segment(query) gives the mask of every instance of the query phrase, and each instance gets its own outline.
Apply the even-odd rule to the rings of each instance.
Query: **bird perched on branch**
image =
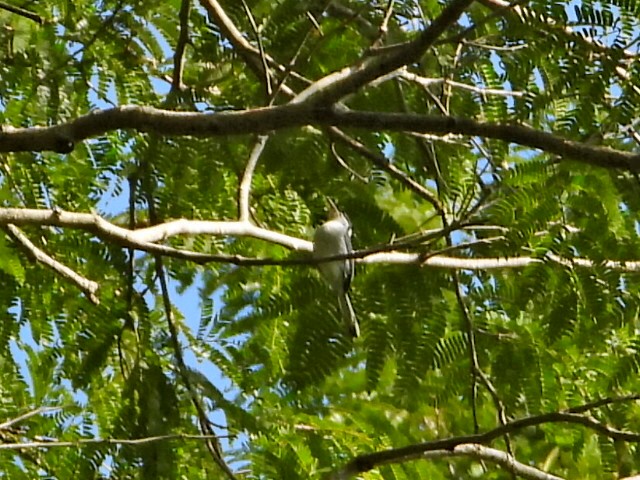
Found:
[[[351,241],[352,231],[351,223],[346,215],[338,209],[334,202],[328,199],[329,207],[328,220],[316,229],[313,242],[313,258],[324,258],[333,256],[350,254],[353,250]],[[338,296],[338,300],[341,313],[351,335],[355,338],[360,335],[359,324],[348,293],[354,273],[354,259],[348,258],[319,263],[317,266],[325,281]]]

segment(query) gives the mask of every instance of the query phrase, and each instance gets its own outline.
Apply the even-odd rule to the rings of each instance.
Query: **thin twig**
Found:
[[[222,449],[218,437],[213,430],[210,424],[201,401],[198,396],[189,378],[188,371],[182,353],[182,348],[178,336],[178,330],[175,325],[171,303],[169,296],[169,292],[163,265],[162,257],[158,255],[155,260],[156,266],[156,274],[160,283],[164,308],[171,339],[181,379],[185,386],[196,411],[200,428],[206,438],[206,443],[207,448],[215,462],[230,480],[235,480],[236,478],[234,474],[224,459]]]
[[[0,423],[0,430],[4,430],[9,428],[14,425],[34,416],[49,412],[62,410],[67,407],[62,406],[58,406],[52,407],[42,406],[27,412],[17,417],[11,419],[4,422]]]
[[[179,440],[204,440],[206,441],[220,437],[216,435],[174,434],[167,435],[163,435],[132,439],[112,439],[106,438],[84,439],[79,439],[71,441],[34,441],[19,443],[0,443],[0,450],[16,450],[42,448],[79,447],[89,445],[140,445],[164,441]]]
[[[633,401],[640,400],[640,394],[632,394],[634,395],[629,395],[617,397],[608,397],[585,404],[578,406],[569,408],[565,411],[568,413],[575,413],[579,414],[590,410],[617,403],[621,403]]]
[[[178,335],[178,330],[175,324],[168,286],[166,278],[162,255],[155,253],[155,268],[156,276],[160,284],[161,295],[171,341],[173,348],[179,375],[186,389],[197,414],[199,427],[202,433],[213,438],[206,440],[205,444],[214,462],[222,471],[229,480],[235,480],[235,476],[224,459],[220,443],[210,424],[202,404],[189,378],[188,369],[185,363]],[[151,149],[147,154],[142,167],[147,182],[143,184],[149,215],[149,219],[152,225],[158,223],[160,219],[156,210],[154,194],[155,184],[152,180],[151,164],[147,161],[157,146],[157,137],[151,144]]]
[[[332,136],[358,153],[374,163],[377,167],[385,171],[412,191],[430,203],[438,213],[444,212],[443,208],[439,201],[433,193],[394,165],[382,155],[372,151],[363,144],[345,134],[341,130],[332,127],[328,130]]]
[[[397,76],[406,80],[420,85],[424,87],[429,87],[433,85],[444,85],[448,87],[452,87],[476,93],[482,96],[495,96],[521,98],[525,95],[525,92],[481,87],[466,84],[448,79],[449,78],[431,78],[423,77],[407,71],[405,67],[397,71]]]
[[[364,183],[369,183],[368,179],[361,175],[352,168],[349,165],[340,155],[337,151],[336,147],[335,142],[331,142],[330,149],[333,156],[339,165],[347,171],[351,175],[359,180]]]
[[[312,28],[308,29],[298,46],[290,60],[284,68],[284,72],[283,72],[270,101],[268,105],[272,105],[276,102],[277,95],[290,77],[294,74],[294,69],[302,53],[303,49],[307,42],[312,36],[313,29],[319,32],[322,39],[323,34],[319,24],[311,13],[307,10],[307,16],[312,24]],[[320,13],[322,16],[326,11],[328,6],[332,4],[334,0],[325,0],[325,3]],[[290,98],[295,97],[293,90],[290,89],[284,93]],[[302,75],[296,74],[298,79],[303,78]],[[307,80],[305,84],[312,84],[311,80]],[[282,68],[278,67],[278,70],[282,72]],[[308,58],[311,52],[304,57]]]
[[[285,73],[287,69],[277,63],[273,58],[268,55],[261,55],[260,50],[252,46],[244,37],[242,33],[231,20],[217,0],[201,0],[201,3],[240,56],[244,59],[251,70],[260,78],[265,78],[266,73],[262,62],[265,58],[269,65],[279,72]],[[296,95],[288,86],[282,84],[281,89],[290,96]],[[298,78],[306,83],[311,83],[303,78]],[[290,75],[294,75],[292,71]]]
[[[373,43],[372,48],[375,48],[380,45],[383,41],[388,32],[388,24],[393,14],[394,0],[388,0],[383,20],[380,25],[378,31],[378,36]]]
[[[479,424],[477,414],[477,402],[478,388],[477,381],[478,373],[481,372],[477,354],[474,325],[465,303],[458,272],[454,271],[453,277],[457,302],[465,322],[465,330],[467,335],[468,345],[469,366],[470,394],[469,398],[474,425],[474,433],[479,433]]]
[[[265,52],[260,31],[257,25],[250,9],[244,0],[241,1],[255,35],[257,40],[260,57],[264,74],[266,93],[267,97],[271,97],[273,91],[271,74]]]
[[[610,56],[613,50],[617,55],[620,51],[627,59],[635,59],[639,57],[640,53],[629,50],[623,50],[615,49],[592,38],[584,35],[568,26],[563,25],[550,17],[530,9],[525,6],[517,5],[523,1],[511,3],[504,0],[480,0],[478,1],[502,16],[509,11],[513,12],[521,19],[536,19],[542,23],[556,30],[559,30],[571,37],[573,41],[581,43],[590,47],[597,52]]]

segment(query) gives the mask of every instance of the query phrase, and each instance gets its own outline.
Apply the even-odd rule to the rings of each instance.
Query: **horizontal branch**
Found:
[[[0,450],[15,450],[69,447],[79,447],[89,445],[139,445],[174,440],[208,440],[220,438],[220,436],[212,435],[180,434],[171,434],[133,439],[112,439],[106,438],[84,439],[80,439],[68,441],[33,441],[17,443],[4,443],[0,444]]]
[[[308,125],[346,127],[378,131],[402,131],[419,133],[452,134],[486,137],[541,150],[558,156],[609,168],[640,170],[640,155],[610,148],[583,144],[525,126],[480,122],[466,118],[406,113],[394,113],[355,111],[344,108],[320,108],[298,103],[242,111],[213,113],[176,112],[141,106],[123,106],[110,109],[93,111],[70,122],[48,127],[13,128],[5,125],[0,133],[0,152],[37,151],[49,150],[64,153],[72,151],[76,142],[101,135],[113,130],[125,129],[169,135],[217,136],[238,134],[265,133],[269,131]]]
[[[205,221],[180,219],[150,227],[133,230],[114,225],[95,213],[79,213],[63,211],[59,209],[38,209],[0,208],[0,225],[12,224],[21,226],[26,225],[35,225],[77,228],[91,232],[102,238],[108,239],[133,248],[140,246],[142,251],[145,244],[165,240],[172,237],[182,235],[244,236],[256,238],[280,245],[293,250],[312,251],[311,242],[261,228],[244,221]]]
[[[597,262],[582,258],[564,258],[550,252],[543,258],[526,256],[520,257],[475,258],[453,257],[440,254],[426,257],[424,253],[412,253],[392,251],[400,246],[391,244],[373,248],[359,250],[350,255],[340,255],[318,259],[308,257],[287,259],[256,258],[218,253],[212,254],[185,250],[156,243],[178,236],[210,235],[215,236],[250,237],[276,244],[297,252],[312,252],[312,242],[258,227],[247,221],[214,221],[179,219],[150,227],[132,230],[115,225],[95,213],[78,213],[59,210],[7,208],[0,208],[0,225],[27,225],[52,226],[85,230],[101,238],[126,247],[203,264],[215,262],[247,266],[258,266],[277,265],[281,266],[308,265],[339,259],[354,258],[363,264],[414,264],[436,268],[471,270],[483,270],[521,268],[535,263],[554,262],[568,268],[576,267],[591,268],[600,266],[613,270],[628,272],[640,271],[640,261],[611,261]]]

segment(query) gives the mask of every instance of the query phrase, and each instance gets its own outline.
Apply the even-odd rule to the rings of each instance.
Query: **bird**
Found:
[[[313,257],[317,259],[340,255],[345,255],[353,252],[351,240],[352,234],[352,225],[349,219],[337,206],[331,199],[327,199],[329,206],[329,212],[327,221],[318,227],[315,232],[313,242]],[[359,323],[349,295],[349,291],[354,274],[354,258],[348,258],[318,263],[317,266],[323,278],[328,285],[337,295],[341,314],[350,334],[354,338],[359,337],[360,333]]]

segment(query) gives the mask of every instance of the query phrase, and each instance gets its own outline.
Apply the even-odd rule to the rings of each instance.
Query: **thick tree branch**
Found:
[[[303,104],[289,104],[238,112],[205,113],[177,112],[148,107],[126,106],[92,112],[68,123],[47,127],[16,128],[5,126],[0,135],[0,152],[37,151],[51,150],[61,152],[70,152],[76,142],[100,135],[113,130],[126,129],[170,135],[218,136],[234,134],[265,133],[269,131],[308,125],[350,127],[361,129],[383,131],[400,131],[439,134],[457,134],[492,138],[541,150],[558,156],[608,168],[618,168],[636,171],[640,170],[640,155],[606,147],[593,146],[565,139],[555,135],[524,126],[481,122],[464,118],[432,115],[355,111],[344,108],[316,108]]]
[[[147,243],[162,241],[178,235],[249,236],[281,245],[292,250],[311,251],[311,242],[261,228],[247,222],[229,221],[205,221],[181,219],[145,228],[134,230],[130,230],[113,224],[96,214],[82,213],[75,213],[58,210],[48,210],[9,208],[0,208],[0,225],[12,224],[17,225],[45,225],[76,228],[88,231],[104,239],[135,248],[142,247]]]

